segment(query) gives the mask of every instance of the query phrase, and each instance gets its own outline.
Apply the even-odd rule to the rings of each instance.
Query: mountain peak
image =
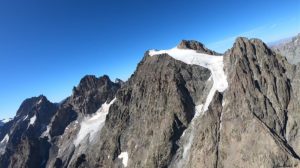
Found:
[[[204,46],[205,45],[197,41],[193,40],[182,40],[177,46],[177,48],[184,49],[188,49],[199,50],[203,50],[207,48]]]
[[[85,75],[80,81],[78,86],[76,87],[74,87],[73,91],[78,92],[76,91],[83,92],[84,92],[91,89],[96,88],[97,88],[96,86],[108,85],[112,83],[112,82],[109,77],[110,76],[105,75],[101,76],[98,78],[94,75]]]
[[[32,97],[27,99],[23,101],[20,107],[17,112],[17,116],[20,116],[27,115],[28,111],[29,111],[36,105],[38,105],[42,103],[43,102],[49,102],[49,100],[43,95],[41,95],[37,97]]]
[[[250,53],[262,52],[269,55],[269,54],[273,53],[272,52],[262,40],[255,38],[249,39],[245,37],[237,37],[235,41],[233,46],[231,50],[235,53],[237,52],[241,53],[245,55],[245,54]]]
[[[182,40],[177,46],[177,48],[182,49],[190,49],[195,50],[200,53],[204,53],[212,55],[220,55],[220,54],[205,47],[205,45],[197,41],[193,40]]]

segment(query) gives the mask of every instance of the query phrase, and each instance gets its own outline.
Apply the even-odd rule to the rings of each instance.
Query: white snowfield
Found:
[[[122,159],[122,164],[123,162],[124,167],[127,167],[128,163],[128,152],[124,152],[120,153],[121,154],[117,157],[120,159]]]
[[[150,50],[148,55],[152,56],[166,53],[167,54],[175,59],[183,62],[187,64],[199,65],[200,66],[207,68],[211,71],[213,80],[213,85],[208,95],[205,103],[203,107],[202,108],[201,113],[202,113],[208,110],[208,107],[213,98],[214,94],[216,91],[223,92],[228,86],[227,79],[226,81],[226,76],[223,69],[224,66],[223,61],[223,56],[218,56],[201,53],[196,52],[195,50],[189,49],[180,49],[176,47],[168,50]]]
[[[115,97],[111,102],[108,103],[106,102],[100,107],[94,115],[84,118],[82,122],[80,124],[80,130],[77,135],[77,138],[75,139],[74,144],[76,146],[78,146],[83,139],[87,136],[89,136],[89,142],[91,142],[95,136],[97,132],[101,130],[104,125],[110,106],[113,104],[116,99]]]

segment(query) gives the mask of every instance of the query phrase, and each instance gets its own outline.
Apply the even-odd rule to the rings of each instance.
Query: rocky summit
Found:
[[[211,168],[222,167],[226,168],[281,167],[300,167],[300,64],[292,64],[288,62],[284,54],[268,47],[265,43],[258,39],[250,39],[239,37],[231,48],[223,54],[207,49],[201,42],[184,40],[176,47],[168,50],[151,50],[147,51],[130,78],[125,82],[118,79],[114,82],[106,75],[99,77],[88,75],[82,78],[78,86],[74,87],[72,95],[60,103],[50,103],[44,95],[26,99],[21,105],[14,118],[0,127],[0,168],[7,168],[123,168]],[[292,59],[299,59],[300,55],[296,54]]]

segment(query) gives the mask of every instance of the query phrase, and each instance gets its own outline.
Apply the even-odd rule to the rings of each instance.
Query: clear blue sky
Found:
[[[250,1],[242,0],[208,0],[204,1],[194,0],[88,0],[6,0],[0,0],[0,118],[13,117],[21,102],[26,98],[43,94],[48,97],[51,101],[58,102],[71,94],[72,87],[78,84],[79,80],[86,74],[93,74],[97,76],[108,74],[113,80],[117,77],[126,80],[133,72],[147,49],[164,49],[173,47],[182,39],[194,39],[202,42],[212,49],[221,52],[232,46],[233,41],[237,36],[258,37],[268,42],[297,34],[300,30],[300,0],[254,0]]]

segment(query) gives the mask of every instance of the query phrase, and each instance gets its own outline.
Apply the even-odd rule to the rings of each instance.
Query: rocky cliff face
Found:
[[[183,40],[175,49],[156,51],[152,50],[146,52],[133,75],[125,83],[117,79],[115,84],[106,76],[98,78],[94,76],[85,76],[77,87],[73,89],[73,94],[58,106],[49,102],[47,107],[33,112],[33,107],[39,106],[40,97],[25,101],[20,108],[14,120],[4,125],[5,129],[0,128],[1,149],[2,151],[0,167],[77,167],[87,168],[102,167],[211,167],[293,167],[300,166],[300,137],[299,133],[300,111],[300,66],[289,64],[285,58],[268,48],[262,41],[255,39],[238,38],[233,47],[222,56],[215,52],[208,49],[200,42]],[[13,140],[13,135],[21,135],[21,141]],[[43,122],[38,116],[43,114],[48,116],[43,116]],[[26,119],[26,114],[30,118],[26,124]],[[31,120],[36,115],[36,122]],[[16,127],[22,127],[18,132]],[[30,128],[25,129],[24,124]],[[31,133],[26,132],[32,129]]]

